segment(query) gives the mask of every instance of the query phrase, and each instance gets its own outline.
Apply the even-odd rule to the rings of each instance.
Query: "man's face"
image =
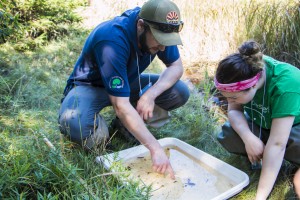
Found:
[[[142,52],[146,52],[152,54],[152,55],[158,53],[158,51],[164,51],[166,47],[158,43],[156,39],[154,37],[150,30],[146,31],[144,29],[144,31],[139,37],[139,43],[141,47],[141,50]]]

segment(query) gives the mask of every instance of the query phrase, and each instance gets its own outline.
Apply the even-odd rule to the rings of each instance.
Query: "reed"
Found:
[[[299,67],[300,65],[299,48],[300,50],[300,27],[299,22],[300,18],[299,1],[294,0],[282,1],[269,0],[267,1],[258,1],[254,0],[249,2],[246,7],[243,11],[245,18],[245,22],[246,38],[252,38],[256,40],[262,44],[264,48],[264,53],[274,57],[282,61],[285,61]]]

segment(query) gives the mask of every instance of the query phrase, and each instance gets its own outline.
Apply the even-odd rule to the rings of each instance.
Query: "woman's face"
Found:
[[[225,97],[227,98],[228,103],[243,104],[245,104],[249,102],[254,98],[256,91],[252,86],[249,90],[236,92],[229,92],[221,91],[221,94]]]

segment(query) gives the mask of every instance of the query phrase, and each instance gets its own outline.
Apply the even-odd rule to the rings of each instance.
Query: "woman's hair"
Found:
[[[238,49],[240,53],[235,53],[228,56],[224,59],[219,62],[216,73],[216,78],[219,83],[225,84],[237,82],[249,79],[253,77],[263,69],[263,62],[262,57],[263,55],[260,49],[260,45],[256,42],[252,40],[243,43]]]

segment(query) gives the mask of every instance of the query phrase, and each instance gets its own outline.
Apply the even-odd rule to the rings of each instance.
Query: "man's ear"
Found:
[[[139,19],[137,23],[137,29],[138,33],[143,33],[144,31],[144,23],[143,19]]]

